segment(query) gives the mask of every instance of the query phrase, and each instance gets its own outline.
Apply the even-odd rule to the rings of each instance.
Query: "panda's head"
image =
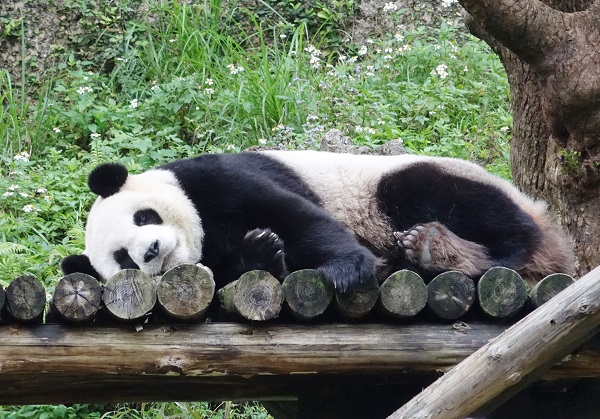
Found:
[[[91,191],[99,196],[91,208],[86,227],[85,249],[82,255],[70,255],[62,261],[62,268],[64,273],[80,272],[89,274],[100,280],[107,280],[122,269],[130,268],[139,269],[151,275],[158,275],[169,269],[184,263],[197,263],[201,258],[203,232],[200,218],[193,204],[182,189],[173,173],[167,170],[150,170],[138,175],[130,175],[125,166],[118,164],[103,164],[94,169],[90,175],[88,183]]]

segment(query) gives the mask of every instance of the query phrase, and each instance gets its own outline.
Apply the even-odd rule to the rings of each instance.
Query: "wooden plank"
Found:
[[[426,384],[468,356],[504,330],[506,326],[489,324],[449,325],[416,324],[412,325],[370,324],[348,325],[300,325],[206,323],[154,326],[146,326],[138,333],[133,326],[73,328],[66,325],[50,324],[29,327],[17,324],[0,327],[0,403],[36,403],[115,402],[151,400],[246,399],[289,397],[302,388],[336,377],[359,376],[361,384],[403,382]],[[600,377],[600,347],[590,347],[571,356],[569,361],[549,371],[546,378]],[[427,376],[429,381],[418,381],[419,376]]]
[[[551,300],[514,325],[500,336],[487,344],[434,383],[393,414],[390,418],[464,418],[489,405],[501,402],[538,379],[542,374],[584,342],[600,329],[600,266],[562,292],[560,297]]]

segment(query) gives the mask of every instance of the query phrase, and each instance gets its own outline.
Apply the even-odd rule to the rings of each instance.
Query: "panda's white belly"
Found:
[[[360,239],[369,243],[374,248],[384,251],[393,245],[392,229],[386,216],[381,212],[376,197],[379,181],[384,174],[397,170],[420,158],[413,156],[383,156],[353,155],[308,151],[274,151],[265,153],[293,169],[321,199],[325,209],[346,226]]]

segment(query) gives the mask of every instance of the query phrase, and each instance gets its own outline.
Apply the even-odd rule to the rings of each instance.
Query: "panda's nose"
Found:
[[[159,242],[160,241],[156,240],[149,246],[144,255],[144,263],[147,263],[154,259],[159,253]]]

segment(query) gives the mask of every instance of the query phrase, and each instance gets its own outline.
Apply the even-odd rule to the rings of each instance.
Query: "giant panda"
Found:
[[[264,151],[233,154],[209,154],[173,162],[139,174],[129,174],[125,166],[118,164],[103,164],[92,170],[88,181],[90,190],[98,196],[90,211],[86,227],[85,249],[82,255],[71,255],[62,261],[63,272],[86,272],[103,281],[125,268],[138,268],[151,275],[158,275],[182,263],[202,263],[213,271],[217,286],[223,286],[250,269],[266,269],[280,278],[290,271],[306,268],[318,269],[335,289],[341,292],[352,290],[375,275],[380,278],[397,269],[412,269],[428,279],[445,270],[459,270],[476,279],[489,268],[498,265],[511,268],[532,279],[538,279],[551,272],[571,272],[573,259],[568,240],[554,223],[542,204],[527,197],[508,182],[490,174],[474,163],[455,159],[409,155],[391,156],[352,155],[309,151]]]

